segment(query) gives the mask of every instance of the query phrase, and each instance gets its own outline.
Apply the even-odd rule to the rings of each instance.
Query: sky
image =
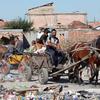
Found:
[[[94,21],[95,18],[96,21],[100,21],[100,0],[0,0],[0,19],[8,20],[12,20],[20,17],[23,18],[27,18],[27,16],[25,14],[27,13],[28,9],[38,6],[40,6],[40,5],[52,2],[54,2],[55,13],[56,12],[66,12],[66,13],[78,11],[81,12],[89,14],[87,16],[87,17],[89,21]]]

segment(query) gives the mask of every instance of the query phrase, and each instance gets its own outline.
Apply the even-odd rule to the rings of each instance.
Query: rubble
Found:
[[[100,94],[93,92],[91,92],[83,90],[73,92],[69,90],[65,91],[63,91],[63,87],[64,86],[60,85],[45,87],[42,91],[38,86],[34,85],[33,85],[29,87],[28,86],[26,87],[21,87],[14,89],[8,89],[6,88],[2,85],[0,85],[0,100],[100,100]]]
[[[8,82],[12,84],[13,82],[13,85],[9,87],[4,85],[0,85],[0,100],[100,100],[100,90],[98,93],[93,90],[89,89],[91,90],[85,90],[84,88],[79,90],[76,90],[77,87],[73,89],[75,90],[73,91],[69,89],[74,87],[75,86],[71,87],[70,86],[70,85],[65,83],[61,84],[59,83],[58,85],[57,83],[55,84],[47,85],[43,86],[39,84],[39,85],[36,83],[34,84],[33,80],[31,84],[30,84],[22,77],[24,76],[18,75],[17,71],[15,74],[12,70],[13,73],[10,73],[6,75],[0,74],[1,75],[0,78],[4,83],[1,84],[3,84]],[[82,85],[78,85],[76,86],[80,86]]]

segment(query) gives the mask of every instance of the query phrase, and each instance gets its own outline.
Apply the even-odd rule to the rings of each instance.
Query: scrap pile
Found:
[[[0,100],[100,100],[100,94],[97,94],[93,92],[83,91],[78,91],[74,93],[71,91],[65,91],[64,93],[63,88],[63,86],[59,85],[55,86],[45,87],[43,90],[39,89],[40,88],[34,85],[30,86],[32,87],[23,88],[9,89],[5,88],[2,84],[0,87]]]

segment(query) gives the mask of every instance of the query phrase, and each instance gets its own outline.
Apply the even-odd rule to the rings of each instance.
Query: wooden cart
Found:
[[[66,60],[64,64],[58,64],[58,66],[57,67],[53,67],[51,63],[51,59],[50,59],[49,55],[45,54],[37,54],[34,53],[30,54],[32,58],[31,59],[29,66],[31,66],[31,68],[34,75],[34,72],[36,72],[38,76],[39,82],[42,84],[46,84],[48,81],[49,77],[51,77],[55,80],[59,80],[60,78],[60,76],[67,75],[69,74],[67,73],[65,73],[65,71],[70,69],[74,67],[76,65],[82,61],[83,61],[89,58],[89,55],[85,56],[84,58],[77,62],[71,63],[70,59]],[[32,65],[33,62],[34,65]]]

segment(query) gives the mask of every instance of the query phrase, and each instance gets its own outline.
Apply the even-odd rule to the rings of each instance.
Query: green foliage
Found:
[[[26,32],[34,30],[34,27],[32,30],[32,27],[33,23],[28,21],[29,20],[27,20],[20,18],[15,20],[14,20],[7,23],[6,23],[5,27],[8,29],[23,29],[24,32]]]
[[[2,40],[0,38],[0,44],[4,44]]]

